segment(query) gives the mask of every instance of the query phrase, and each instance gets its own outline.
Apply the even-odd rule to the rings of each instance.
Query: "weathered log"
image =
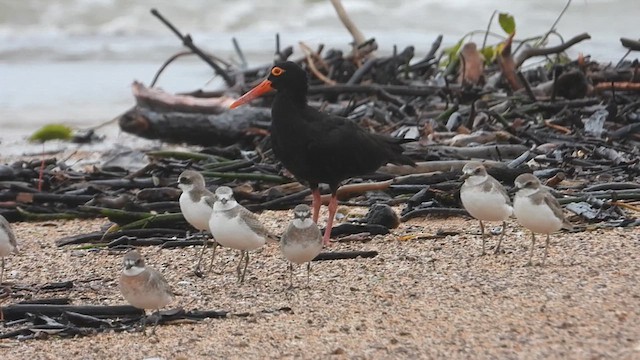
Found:
[[[358,93],[372,95],[379,95],[383,92],[393,95],[416,96],[426,96],[433,95],[443,90],[442,87],[425,85],[416,86],[394,85],[359,85],[337,84],[333,86],[310,86],[308,92],[311,95],[317,94],[334,95],[349,93]],[[457,85],[450,85],[449,91],[460,91],[461,88]]]
[[[52,212],[42,213],[37,213],[30,211],[26,210],[19,206],[16,208],[21,216],[26,221],[39,221],[62,220],[69,220],[83,217],[87,217],[87,215],[72,211],[64,212],[50,213]]]
[[[469,216],[468,212],[464,209],[452,208],[443,208],[435,207],[433,208],[421,208],[412,210],[401,216],[400,221],[403,222],[407,221],[413,218],[426,216],[426,215],[449,216],[456,215]]]
[[[243,107],[216,115],[207,114],[176,112],[156,112],[144,107],[136,106],[128,111],[119,118],[119,124],[122,130],[149,139],[158,139],[172,143],[186,143],[195,145],[210,146],[216,145],[225,146],[248,141],[252,138],[250,135],[254,129],[268,129],[270,124],[270,113],[269,109],[253,107]]]
[[[92,316],[107,316],[105,317],[116,316],[122,317],[129,316],[140,316],[144,314],[144,311],[129,305],[104,306],[94,305],[64,305],[42,304],[14,304],[2,308],[2,310],[5,320],[15,320],[25,317],[27,313],[31,313],[49,316],[60,316],[64,313],[69,311]]]
[[[62,194],[44,193],[22,192],[7,191],[0,193],[0,201],[18,201],[23,203],[42,202],[57,202],[72,205],[85,203],[94,197],[91,195],[82,195]]]
[[[127,236],[122,236],[108,243],[107,246],[109,248],[123,248],[134,247],[155,246],[163,244],[170,239],[165,237],[153,237],[141,239],[131,237]]]
[[[226,96],[207,98],[203,98],[186,95],[171,94],[156,88],[149,88],[139,82],[135,81],[132,85],[132,91],[138,106],[143,107],[160,112],[178,112],[208,114],[220,114],[226,112],[234,99],[230,97]]]
[[[312,261],[320,261],[335,260],[350,259],[354,259],[359,257],[366,258],[370,258],[374,257],[378,255],[378,251],[349,251],[345,252],[323,252],[317,255]]]
[[[587,40],[592,38],[588,33],[583,33],[578,35],[577,35],[563,43],[559,45],[551,47],[543,48],[530,48],[522,50],[518,55],[516,63],[516,67],[518,68],[528,59],[532,57],[539,56],[543,56],[552,54],[556,54],[564,51],[570,47],[582,41]]]
[[[377,235],[380,234],[384,235],[389,233],[389,229],[383,225],[371,224],[362,224],[344,223],[331,228],[331,236],[334,237],[344,235],[350,235],[358,233],[369,233],[373,235]]]
[[[161,246],[161,248],[179,248],[193,246],[200,246],[204,244],[204,240],[179,240],[167,239]],[[214,242],[207,242],[211,244]]]
[[[71,303],[71,299],[66,297],[64,298],[51,298],[33,299],[22,301],[17,304],[39,304],[60,305],[68,305]]]
[[[397,176],[404,175],[430,173],[438,171],[444,172],[451,171],[461,171],[464,166],[469,160],[448,160],[444,161],[437,161],[417,162],[415,168],[407,165],[387,165],[378,169],[378,172],[395,175]],[[488,160],[483,162],[486,168],[505,166],[502,162]]]
[[[102,240],[109,241],[123,236],[140,237],[171,236],[184,236],[187,231],[180,229],[154,228],[146,228],[142,229],[135,229],[123,230],[112,232],[108,232],[98,231],[85,234],[76,235],[62,238],[55,241],[57,247],[68,245],[87,243],[94,243]]]

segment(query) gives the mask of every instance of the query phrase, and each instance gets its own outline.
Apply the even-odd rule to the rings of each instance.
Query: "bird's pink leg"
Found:
[[[330,245],[330,236],[333,222],[337,208],[337,194],[334,192],[331,197],[328,208],[329,210],[329,216],[326,227],[323,239],[324,245],[326,246]]]
[[[319,215],[320,208],[322,203],[321,198],[320,190],[316,187],[312,192],[312,198],[313,218],[313,222],[317,223]]]

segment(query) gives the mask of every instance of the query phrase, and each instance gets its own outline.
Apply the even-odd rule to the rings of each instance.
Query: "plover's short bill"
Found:
[[[18,249],[16,238],[12,230],[10,223],[0,214],[0,256],[2,264],[1,263],[0,278],[0,285],[2,284],[4,273],[5,261],[5,257],[12,253],[17,253]]]
[[[464,182],[460,190],[460,197],[463,205],[470,215],[479,220],[482,238],[482,255],[485,255],[485,231],[483,221],[502,221],[503,229],[497,245],[494,252],[497,255],[500,251],[500,246],[506,231],[506,219],[512,215],[513,211],[509,197],[503,186],[494,178],[488,174],[484,166],[478,162],[468,162],[463,168],[463,174],[461,178]]]
[[[204,178],[199,172],[191,170],[185,170],[180,175],[178,179],[178,186],[183,192],[180,197],[179,202],[182,214],[187,221],[195,228],[201,231],[210,233],[209,222],[212,212],[213,204],[215,201],[215,195],[206,188]],[[198,260],[195,270],[196,274],[201,274],[200,266],[204,253],[208,245],[206,235],[203,241],[203,247]],[[215,255],[217,244],[214,238],[214,244],[210,264],[208,271],[211,271]]]
[[[232,189],[226,186],[219,186],[215,192],[216,198],[209,224],[212,234],[218,243],[225,247],[240,250],[241,256],[236,270],[239,282],[243,284],[249,260],[249,255],[248,251],[255,250],[263,246],[267,238],[273,238],[269,232],[260,222],[257,216],[241,205],[234,199]],[[241,267],[244,259],[244,268]]]
[[[316,223],[311,220],[311,210],[309,206],[301,203],[294,208],[294,218],[281,237],[280,245],[282,253],[289,262],[290,280],[290,288],[293,288],[293,263],[300,265],[307,262],[307,284],[308,286],[311,263],[310,262],[321,252],[323,245],[322,235]]]
[[[539,180],[533,174],[522,174],[517,177],[515,181],[517,192],[514,198],[514,213],[519,223],[532,232],[532,243],[529,258],[527,265],[532,265],[532,260],[533,252],[535,245],[535,233],[546,234],[546,239],[544,255],[542,262],[543,266],[547,258],[550,238],[549,234],[559,230],[563,227],[572,228],[571,224],[565,219],[562,208],[557,200],[547,189],[543,187]]]
[[[149,309],[156,310],[157,316],[151,335],[155,334],[155,329],[160,317],[159,310],[169,304],[173,298],[173,294],[167,282],[161,273],[150,267],[145,266],[145,262],[137,250],[131,250],[125,254],[123,262],[124,268],[121,274],[119,283],[121,292],[125,299],[133,306],[144,310]],[[143,320],[143,333],[145,333],[146,325],[146,311]]]

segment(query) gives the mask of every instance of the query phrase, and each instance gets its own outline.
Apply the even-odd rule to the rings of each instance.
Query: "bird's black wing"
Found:
[[[402,158],[402,148],[399,144],[402,140],[380,135],[369,133],[355,123],[347,119],[337,116],[322,113],[312,108],[307,108],[304,118],[307,123],[308,132],[307,136],[310,140],[308,146],[309,159],[323,171],[336,177],[341,175],[345,178],[374,172],[379,167],[389,162],[397,162],[398,157]]]

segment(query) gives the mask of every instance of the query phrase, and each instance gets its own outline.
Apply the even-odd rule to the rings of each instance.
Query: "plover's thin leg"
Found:
[[[203,242],[202,250],[201,250],[196,267],[195,266],[194,272],[197,274],[201,274],[200,267],[202,260],[204,254],[208,245],[208,236],[205,236]]]
[[[151,335],[155,335],[156,327],[158,325],[160,318],[159,309],[156,309],[155,315],[156,313],[156,317],[151,333]]]
[[[239,260],[238,264],[236,268],[237,277],[238,281],[240,280],[241,276],[241,271],[242,263],[245,253],[243,250],[240,250],[241,256]]]
[[[532,265],[532,258],[535,245],[535,235],[532,231],[532,243],[529,256],[529,260],[527,264],[525,265],[530,266]]]
[[[548,251],[550,240],[550,236],[548,233],[547,236],[545,246],[544,257],[543,255],[542,265],[544,265],[545,264],[548,253]]]
[[[0,285],[2,284],[3,280],[4,273],[5,261],[4,257],[1,257],[1,262],[0,279]]]
[[[249,253],[248,251],[244,251],[245,255],[245,263],[244,268],[243,270],[241,279],[240,284],[243,284],[245,277],[249,261]]]
[[[311,262],[308,262],[307,265],[307,288],[309,288],[310,278],[311,266]]]
[[[146,312],[147,311],[143,310],[142,323],[142,332],[146,337]]]
[[[500,253],[500,249],[501,243],[505,235],[506,229],[506,221],[503,221],[503,224],[502,233],[499,239],[498,243],[494,252],[494,254],[498,254]]]
[[[289,289],[293,289],[293,264],[290,262],[289,261],[288,267],[290,275],[290,284]]]
[[[208,270],[207,272],[210,273],[212,270],[214,262],[216,251],[216,250],[218,246],[217,240],[216,242],[214,238],[213,240],[214,242],[212,252],[209,269]]]
[[[485,245],[486,241],[485,236],[485,231],[483,223],[480,219],[479,222],[481,231],[482,243],[482,251],[481,255],[485,255]]]

